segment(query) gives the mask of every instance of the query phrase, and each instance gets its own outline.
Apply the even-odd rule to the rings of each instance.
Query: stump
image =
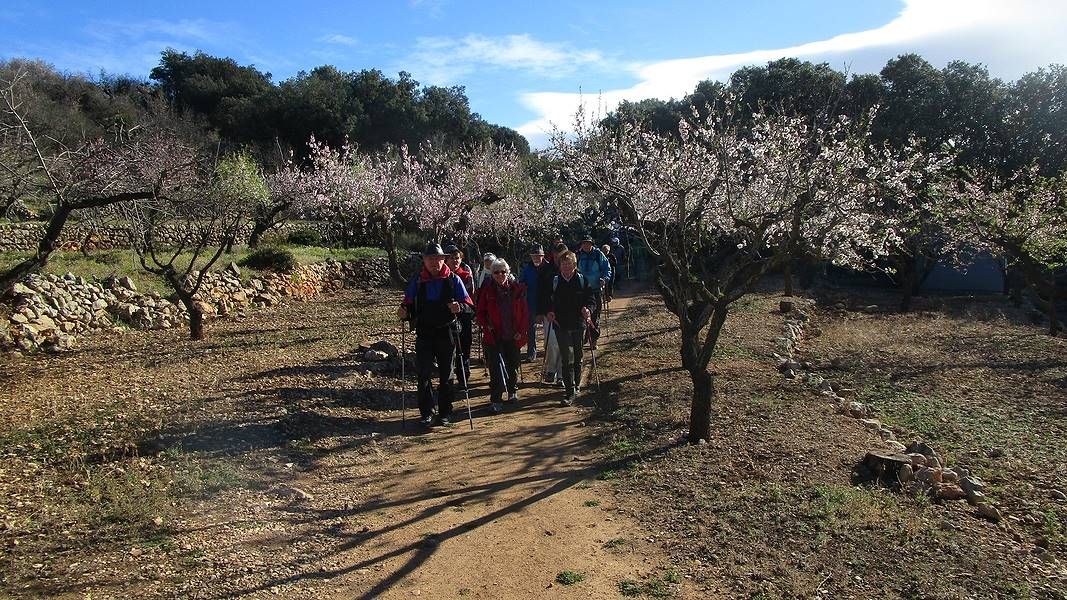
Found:
[[[795,302],[788,300],[781,300],[780,303],[780,313],[787,313],[792,312],[795,308]]]
[[[908,455],[900,453],[889,453],[882,451],[869,451],[858,466],[857,475],[861,481],[875,481],[888,487],[899,487],[898,474],[905,465],[910,469],[913,462]]]

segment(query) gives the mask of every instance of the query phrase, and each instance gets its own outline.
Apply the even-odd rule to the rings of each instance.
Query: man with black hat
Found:
[[[601,304],[601,293],[607,282],[611,280],[613,273],[608,259],[599,248],[595,248],[592,236],[586,233],[581,240],[580,249],[577,254],[578,260],[578,270],[586,277],[593,294],[593,309],[591,337],[592,348],[596,348],[599,335]]]
[[[535,360],[537,344],[536,337],[537,324],[543,321],[545,313],[546,293],[551,283],[553,276],[558,272],[554,266],[545,259],[544,249],[539,245],[534,245],[530,251],[530,262],[525,265],[518,280],[526,285],[526,298],[529,310],[528,341],[526,360],[531,362]]]
[[[459,333],[457,314],[473,312],[473,303],[462,281],[445,263],[446,255],[438,243],[429,243],[423,253],[423,269],[409,281],[398,315],[401,320],[413,320],[416,333],[416,362],[418,381],[418,401],[422,424],[427,427],[433,426],[434,395],[433,390],[433,366],[436,361],[438,381],[437,408],[439,425],[450,425],[453,397],[452,377]]]

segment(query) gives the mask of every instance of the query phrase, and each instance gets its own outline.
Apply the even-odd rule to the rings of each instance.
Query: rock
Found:
[[[10,317],[10,321],[19,325],[28,323],[29,319],[24,315],[20,313],[15,313]]]
[[[21,296],[29,296],[36,295],[34,291],[25,285],[21,283],[15,283],[12,289],[13,294]]]
[[[984,490],[985,484],[978,478],[972,475],[967,475],[969,476],[962,477],[959,482],[960,486],[968,493],[975,492],[980,492]]]
[[[849,414],[854,417],[858,418],[862,418],[866,417],[868,412],[867,407],[863,404],[859,402],[851,402],[849,405]]]
[[[137,288],[132,279],[128,276],[123,276],[125,277],[120,277],[117,281],[118,285],[128,290],[133,291],[137,291]]]
[[[369,346],[370,349],[380,351],[386,353],[391,360],[399,356],[399,351],[397,347],[391,343],[385,340],[381,340]]]
[[[388,361],[390,357],[387,353],[382,351],[378,350],[371,349],[366,351],[364,355],[364,360],[373,362],[377,362]]]
[[[914,441],[907,448],[908,453],[916,453],[921,454],[927,457],[939,457],[936,451],[930,446],[924,442],[920,441]]]
[[[935,494],[938,499],[945,500],[959,500],[966,497],[966,493],[957,485],[947,483],[937,486]]]
[[[991,459],[1001,458],[1001,457],[1005,456],[1005,451],[1000,448],[991,448],[987,453],[987,457]]]
[[[231,273],[239,278],[241,274],[241,270],[235,262],[231,261],[224,270],[224,272]]]
[[[299,488],[285,485],[280,485],[277,489],[277,494],[282,498],[287,498],[294,502],[299,501],[307,501],[315,499],[311,494]]]
[[[106,309],[108,305],[107,300],[99,299],[92,303],[91,308],[95,311]]]
[[[941,483],[942,476],[940,470],[927,467],[920,467],[915,473],[917,481],[927,485],[932,485],[936,483]]]
[[[898,441],[894,440],[887,440],[886,444],[887,448],[891,449],[895,453],[901,454],[905,453],[905,446]]]
[[[47,315],[41,315],[36,319],[36,324],[39,331],[44,332],[56,330],[57,326],[53,319]]]
[[[868,429],[876,431],[881,428],[881,422],[877,419],[866,418],[860,420],[864,427]]]
[[[999,522],[1002,517],[1000,511],[995,507],[988,503],[982,503],[977,506],[978,515],[995,523]]]
[[[1050,491],[1050,495],[1053,499],[1061,501],[1067,501],[1067,496],[1064,492],[1057,489],[1053,489]]]
[[[950,483],[954,484],[959,482],[960,477],[956,471],[949,469],[942,469],[942,480],[946,483]]]
[[[910,458],[913,466],[918,467],[926,467],[928,463],[927,458],[925,455],[918,453],[909,453],[908,455]]]
[[[909,483],[914,480],[915,476],[913,468],[910,464],[902,464],[897,474],[898,480],[901,484],[905,484]]]

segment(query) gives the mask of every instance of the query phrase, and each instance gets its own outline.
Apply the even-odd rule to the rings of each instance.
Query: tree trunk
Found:
[[[258,248],[262,237],[270,228],[272,224],[270,220],[264,221],[257,221],[259,220],[253,222],[253,227],[250,234],[248,242],[248,246],[253,249]]]
[[[60,204],[50,218],[44,235],[40,241],[35,255],[16,264],[7,271],[0,275],[0,295],[7,292],[16,283],[33,273],[38,272],[46,266],[49,258],[58,245],[58,240],[71,210],[64,204]]]
[[[204,314],[194,301],[192,296],[171,282],[172,285],[175,289],[179,299],[185,307],[190,317],[189,327],[190,335],[190,339],[197,341],[205,339],[204,322]]]
[[[783,296],[791,297],[794,295],[792,265],[793,263],[792,256],[788,256],[783,265],[784,287]]]
[[[382,221],[381,225],[384,243],[388,258],[389,277],[397,284],[403,284],[406,280],[401,272],[397,252],[395,237],[391,227]]]
[[[689,428],[689,442],[696,444],[701,440],[710,441],[711,414],[712,402],[714,394],[714,382],[712,374],[706,369],[690,370],[690,375],[693,385],[693,397],[692,401]]]
[[[1047,313],[1050,321],[1049,328],[1049,335],[1054,337],[1062,330],[1058,320],[1057,312],[1056,281],[1054,270],[1051,275],[1051,284],[1048,289],[1048,306]]]
[[[913,264],[904,271],[901,286],[901,290],[902,294],[900,308],[900,313],[907,313],[911,310],[914,293],[916,288],[917,272]]]

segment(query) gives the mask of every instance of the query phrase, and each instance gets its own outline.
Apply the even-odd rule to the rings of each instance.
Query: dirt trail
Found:
[[[462,395],[456,405],[456,426],[423,434],[413,420],[417,415],[409,383],[407,432],[400,434],[399,414],[394,412],[375,429],[386,433],[384,438],[369,436],[371,442],[333,448],[291,482],[313,497],[287,506],[277,504],[253,509],[248,529],[226,545],[235,553],[254,553],[268,565],[295,550],[288,563],[297,567],[289,570],[255,569],[267,577],[244,578],[223,595],[272,595],[354,598],[464,597],[485,598],[619,598],[621,581],[637,582],[664,574],[668,559],[631,518],[614,509],[609,483],[596,478],[613,464],[594,448],[595,427],[585,425],[593,407],[590,398],[580,398],[577,407],[559,407],[562,389],[534,384],[542,362],[522,364],[526,384],[520,388],[520,402],[497,417],[486,413],[488,386],[483,368],[474,367],[471,400],[475,408],[474,431],[470,431]],[[581,573],[585,579],[570,586],[554,581],[563,570]],[[601,348],[609,347],[612,324],[608,322]],[[284,523],[270,514],[280,508],[287,517]],[[616,313],[627,301],[618,297],[611,308]],[[674,597],[690,597],[682,584]],[[387,440],[403,440],[391,448]]]

